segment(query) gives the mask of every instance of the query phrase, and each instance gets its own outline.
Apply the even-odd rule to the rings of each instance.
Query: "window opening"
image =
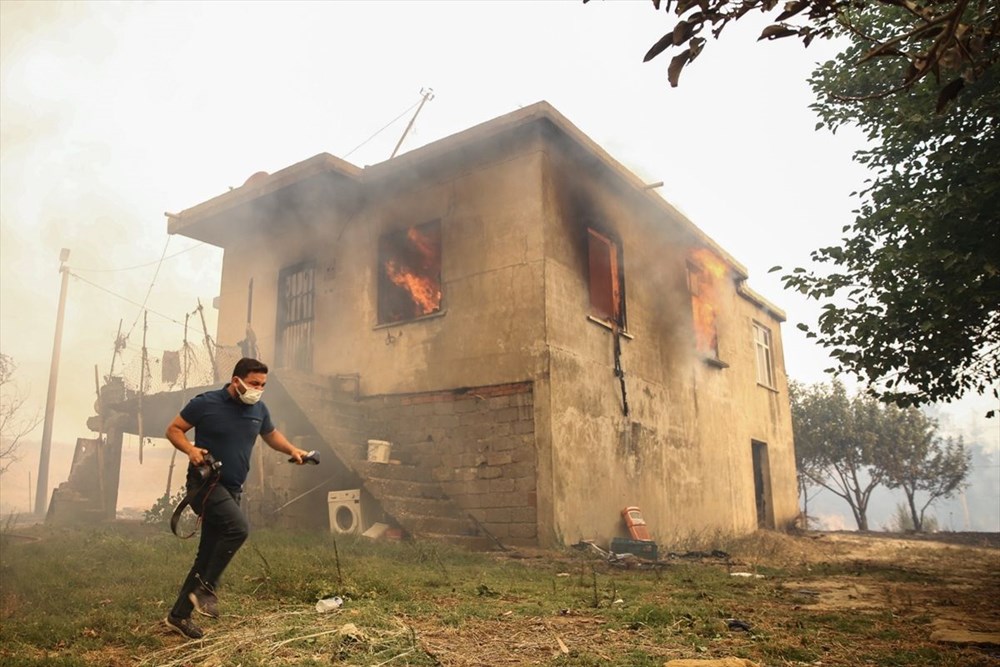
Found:
[[[719,340],[717,324],[718,282],[728,270],[725,264],[709,251],[702,249],[692,251],[687,267],[689,291],[691,295],[696,350],[708,359],[719,360]]]
[[[619,246],[607,236],[588,228],[589,284],[590,304],[593,316],[625,329],[624,287],[622,265]]]
[[[441,311],[442,298],[441,269],[442,250],[440,221],[433,221],[383,235],[379,241],[379,270],[378,323],[383,324],[411,320]]]
[[[278,303],[278,324],[276,352],[279,367],[292,368],[297,370],[312,371],[314,303],[314,267],[310,261],[282,269],[279,274]]]
[[[757,382],[768,387],[774,387],[774,381],[772,343],[771,331],[766,327],[755,322],[753,324],[754,340],[756,355]]]

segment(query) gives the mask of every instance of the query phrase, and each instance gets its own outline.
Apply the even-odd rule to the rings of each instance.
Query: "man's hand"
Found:
[[[197,467],[204,464],[204,455],[208,453],[208,450],[203,448],[193,447],[188,455],[191,464]]]
[[[303,465],[305,462],[303,458],[308,454],[308,452],[293,446],[289,453],[290,461],[294,461],[298,465]]]
[[[289,461],[301,465],[305,462],[304,457],[308,455],[308,452],[297,447],[288,440],[278,429],[276,429],[266,434],[261,434],[261,437],[269,447],[277,451],[289,455]]]

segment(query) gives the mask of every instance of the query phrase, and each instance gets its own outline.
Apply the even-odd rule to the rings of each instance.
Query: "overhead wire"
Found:
[[[138,313],[129,330],[125,335],[125,339],[127,340],[136,326],[139,319],[146,307],[148,300],[153,288],[160,269],[164,260],[171,237],[172,236],[168,235],[165,242],[161,256],[157,264],[142,304]]]
[[[399,115],[357,146],[343,156],[344,160],[345,159],[359,149],[369,142],[393,124],[402,118],[413,109],[421,103],[418,101],[399,114]]]
[[[126,340],[134,330],[143,310],[180,326],[187,325],[169,316],[147,309],[146,305],[151,294],[160,270],[164,261],[195,249],[206,244],[202,242],[169,255],[166,255],[170,240],[168,235],[159,260],[134,266],[112,269],[91,269],[79,268],[74,271],[101,273],[121,272],[143,268],[156,264],[156,268],[142,303],[137,302],[83,277],[73,271],[69,271],[70,275],[79,280],[126,302],[139,307],[139,311],[129,330],[121,339]],[[421,103],[423,98],[408,107],[376,132],[345,154],[344,158],[348,157],[398,121]]]
[[[133,266],[111,269],[83,268],[75,267],[75,271],[82,271],[90,273],[98,273],[121,272],[148,267],[168,259],[171,259],[206,245],[205,242],[200,242],[192,246],[163,257],[159,260]]]
[[[69,274],[73,277],[113,296],[129,303],[140,307],[150,313],[183,327],[184,323],[171,317],[144,307],[145,305],[128,298],[77,274],[69,270]]]

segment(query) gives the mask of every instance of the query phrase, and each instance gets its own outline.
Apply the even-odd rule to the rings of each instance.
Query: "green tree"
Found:
[[[911,532],[915,530],[911,513],[908,507],[903,503],[897,503],[894,513],[889,522],[888,530],[895,532]],[[940,528],[937,519],[933,516],[928,516],[923,521],[923,531],[930,532],[935,532]]]
[[[913,407],[903,410],[887,405],[885,422],[892,445],[878,455],[879,463],[885,475],[885,484],[890,489],[903,489],[910,518],[909,524],[915,531],[923,531],[925,527],[925,510],[940,498],[947,498],[962,489],[970,469],[971,453],[967,451],[961,438],[944,440],[937,435],[937,423]],[[924,499],[923,504],[918,504],[917,493]]]
[[[9,355],[0,353],[0,476],[19,458],[18,452],[22,443],[22,439],[37,427],[41,420],[36,414],[25,417],[24,406],[28,396],[23,393],[14,381],[16,365]]]
[[[822,476],[825,457],[825,452],[822,446],[822,439],[815,437],[796,438],[795,453],[798,491],[802,502],[802,527],[808,529],[812,521],[809,509],[809,503],[815,494],[811,491],[818,486],[813,480]],[[807,399],[806,395],[809,389],[793,379],[789,384],[790,400],[794,410],[796,406],[802,408]],[[799,428],[804,429],[813,428],[813,424],[821,419],[821,415],[814,412],[808,415],[804,409],[799,409]],[[826,415],[826,421],[832,422],[830,415]],[[834,406],[825,406],[828,410]]]
[[[902,409],[881,403],[865,392],[850,397],[841,382],[808,386],[794,382],[790,383],[790,399],[800,490],[812,484],[828,489],[849,504],[859,530],[868,530],[867,510],[872,492],[880,485],[893,489],[902,489],[906,497],[911,524],[918,531],[923,529],[925,512],[937,499],[949,497],[962,488],[970,467],[970,456],[961,439],[942,440],[937,433],[937,423],[915,408]]]
[[[830,384],[818,384],[809,386],[793,383],[790,392],[792,420],[799,473],[812,483],[827,489],[849,504],[859,530],[869,530],[867,511],[872,492],[884,481],[884,473],[877,463],[878,452],[886,447],[882,422],[881,405],[871,396],[860,394],[850,398],[842,383],[835,381]]]
[[[677,52],[670,60],[667,75],[671,85],[676,87],[682,69],[697,57],[705,47],[708,35],[718,39],[726,26],[754,12],[766,13],[773,22],[762,31],[759,40],[796,37],[807,47],[815,38],[828,38],[847,33],[865,42],[868,46],[851,61],[852,65],[891,62],[898,75],[865,94],[871,97],[887,97],[932,78],[938,93],[938,104],[942,106],[957,95],[964,85],[979,78],[996,65],[998,58],[997,42],[1000,35],[1000,11],[995,0],[789,0],[781,4],[776,0],[652,0],[655,9],[672,13],[679,19],[668,32],[649,48],[643,61],[648,61],[667,51]],[[874,35],[857,22],[857,13],[892,9],[897,16],[891,31]]]
[[[798,325],[830,351],[838,370],[859,376],[874,395],[902,406],[917,405],[958,397],[968,392],[996,392],[1000,370],[1000,76],[997,66],[964,83],[965,91],[945,113],[934,113],[935,82],[924,79],[907,94],[884,100],[871,95],[900,76],[900,64],[890,59],[869,61],[864,68],[854,65],[873,44],[861,35],[873,34],[883,41],[900,28],[907,12],[899,8],[867,7],[853,18],[852,46],[816,71],[810,81],[819,98],[814,107],[829,130],[855,124],[865,131],[872,144],[855,157],[874,174],[859,194],[860,206],[839,245],[813,251],[814,270],[798,268],[782,276],[785,286],[825,303],[816,327]],[[990,48],[1000,50],[1000,38]]]
[[[667,71],[670,82],[676,86],[681,70],[705,48],[708,35],[718,39],[725,26],[753,12],[778,13],[759,39],[798,38],[807,46],[816,38],[843,37],[850,46],[815,72],[811,82],[818,96],[819,127],[859,126],[868,136],[872,147],[857,152],[856,159],[871,168],[873,176],[859,193],[860,203],[854,223],[845,226],[841,244],[814,251],[815,269],[798,268],[782,276],[785,286],[825,303],[816,328],[799,325],[832,354],[837,370],[858,376],[880,398],[906,406],[954,398],[970,392],[996,391],[1000,370],[1000,123],[1000,3],[995,0],[789,0],[782,4],[775,0],[653,0],[654,7],[675,15],[678,21],[646,54],[647,61],[665,52],[675,52]]]

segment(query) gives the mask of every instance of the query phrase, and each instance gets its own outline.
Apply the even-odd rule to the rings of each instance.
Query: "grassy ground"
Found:
[[[470,553],[431,542],[387,543],[283,532],[255,531],[229,568],[221,595],[223,618],[205,619],[206,639],[191,642],[167,631],[162,623],[197,545],[148,526],[118,523],[90,531],[37,527],[3,535],[0,551],[0,665],[204,666],[327,665],[573,665],[654,666],[673,658],[742,657],[764,665],[998,665],[1000,648],[977,634],[980,646],[944,642],[939,632],[954,629],[1000,633],[1000,552],[995,544],[957,544],[844,534],[798,536],[763,533],[739,540],[709,540],[673,548],[687,557],[665,559],[659,566],[615,567],[588,551]],[[336,595],[345,599],[339,611],[316,613],[316,600]],[[725,550],[730,558],[689,554],[694,547]]]

